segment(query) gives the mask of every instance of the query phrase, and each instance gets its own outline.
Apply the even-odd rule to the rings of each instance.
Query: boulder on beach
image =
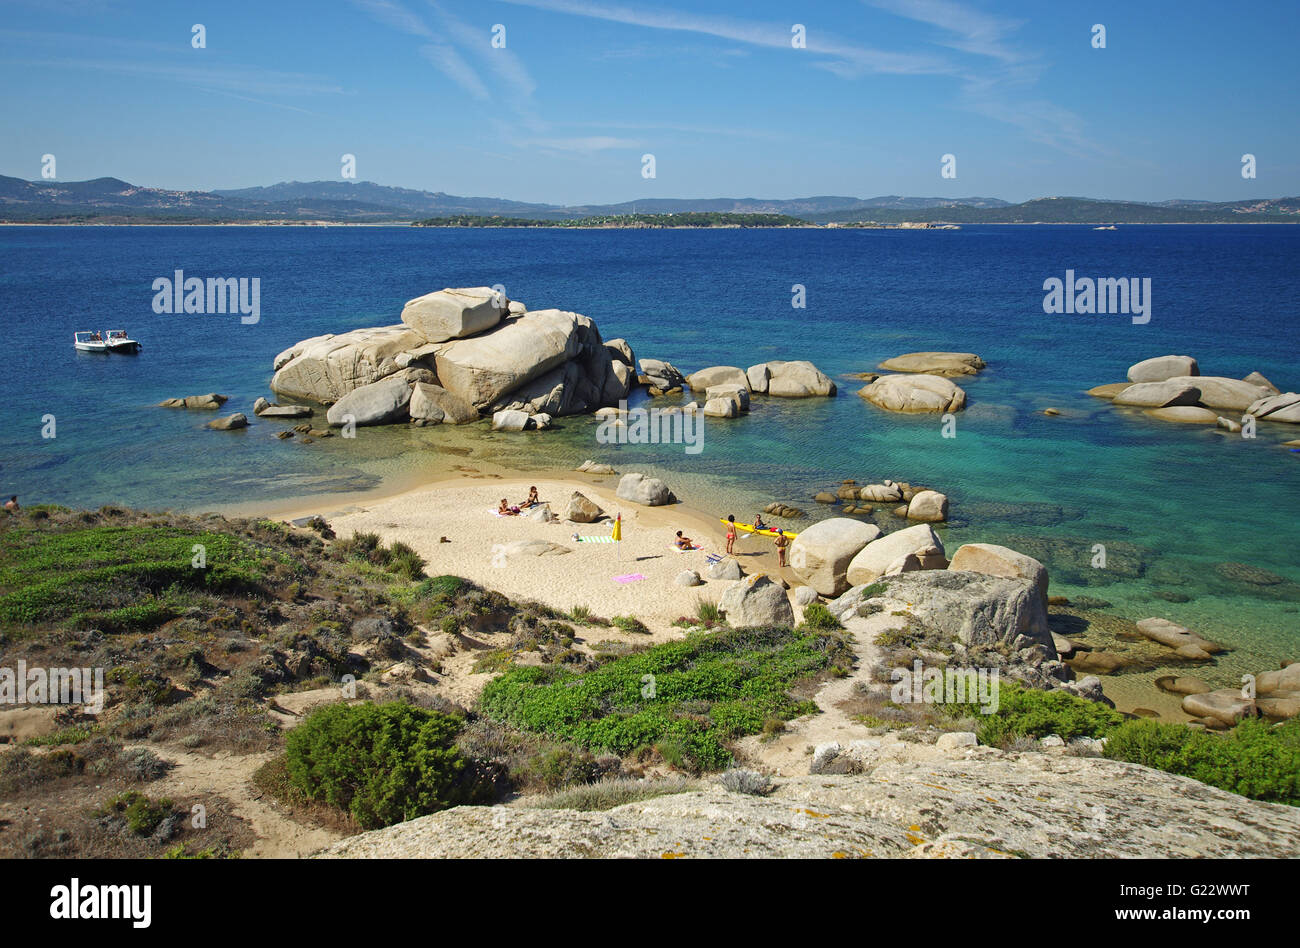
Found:
[[[754,627],[792,627],[795,623],[794,612],[784,589],[764,574],[756,574],[744,578],[728,588],[722,595],[718,604],[727,621],[733,628]]]
[[[1216,412],[1202,407],[1186,405],[1168,407],[1144,410],[1144,414],[1162,421],[1190,424],[1204,424],[1217,425],[1220,419]]]
[[[858,391],[859,396],[885,410],[909,413],[943,413],[959,411],[965,407],[966,393],[947,378],[927,374],[909,375],[894,374],[882,376]]]
[[[418,297],[407,302],[402,310],[401,321],[421,336],[426,342],[437,343],[480,333],[497,325],[508,312],[508,299],[487,286],[478,288],[445,289]]]
[[[694,392],[703,392],[711,387],[721,385],[737,385],[748,389],[748,377],[745,370],[732,366],[714,366],[697,371],[686,377],[686,382]]]
[[[375,382],[401,369],[394,360],[398,354],[425,344],[425,340],[404,324],[392,326],[358,329],[347,333],[318,336],[300,342],[279,354],[274,363],[276,371],[269,386],[279,395],[327,404],[335,402],[358,387]]]
[[[345,425],[350,419],[358,426],[394,423],[409,418],[408,407],[411,396],[411,385],[401,376],[392,376],[357,388],[343,396],[328,409],[326,417],[329,424],[334,427]]]
[[[579,491],[574,491],[571,496],[566,507],[565,519],[573,522],[584,523],[591,523],[600,519],[604,514],[603,510],[596,504]]]
[[[802,585],[796,587],[794,591],[794,602],[803,608],[818,601],[819,597],[815,589],[809,586]]]
[[[848,589],[847,570],[854,557],[868,544],[880,537],[882,532],[878,526],[849,518],[832,518],[820,522],[802,531],[791,543],[788,563],[798,577],[822,595],[835,596]]]
[[[1004,546],[984,543],[971,543],[960,546],[953,556],[949,569],[1026,580],[1033,583],[1043,601],[1045,608],[1047,603],[1049,579],[1048,571],[1042,563],[1034,558]]]
[[[1133,407],[1158,408],[1177,406],[1195,406],[1199,403],[1200,391],[1195,382],[1184,379],[1171,379],[1163,381],[1136,383],[1128,386],[1113,398],[1113,404]]]
[[[850,561],[846,571],[846,581],[852,586],[870,584],[883,575],[927,569],[942,569],[948,565],[941,540],[928,524],[919,524],[884,536],[869,543]]]
[[[492,419],[492,431],[523,431],[531,427],[532,416],[525,411],[513,410],[495,412]]]
[[[1135,364],[1128,369],[1127,376],[1128,380],[1133,383],[1165,381],[1172,378],[1196,376],[1200,374],[1197,360],[1189,356],[1175,355],[1167,355],[1150,358]]]
[[[919,492],[912,498],[907,507],[906,515],[908,519],[930,522],[942,522],[947,520],[948,516],[949,504],[947,496],[939,492],[931,490],[925,490]]]
[[[248,418],[242,413],[236,413],[229,415],[214,419],[206,423],[206,427],[216,430],[232,430],[244,428],[248,426]]]
[[[663,480],[638,473],[627,473],[621,479],[615,493],[619,498],[647,506],[658,506],[672,503],[675,499],[671,491]]]
[[[191,410],[217,410],[228,400],[227,396],[215,393],[208,394],[171,398],[159,403],[159,407],[177,408]]]
[[[408,408],[410,416],[413,420],[423,420],[433,423],[438,422],[456,425],[464,424],[479,420],[479,410],[439,385],[425,382],[418,382],[413,385]]]
[[[1214,719],[1229,727],[1234,725],[1243,718],[1255,716],[1256,710],[1254,700],[1243,697],[1240,689],[1222,689],[1203,693],[1189,694],[1182,699],[1182,710],[1193,717]]]
[[[716,398],[706,401],[703,410],[703,414],[710,417],[735,418],[741,414],[737,400],[730,398]]]
[[[734,557],[727,556],[710,564],[706,570],[706,575],[709,580],[737,581],[741,579],[743,575],[739,563]]]
[[[926,351],[908,353],[893,357],[880,363],[879,368],[888,372],[925,374],[946,377],[973,375],[987,366],[984,360],[974,353]]]
[[[702,585],[703,581],[696,571],[688,569],[678,573],[674,580],[676,585],[687,587],[692,587]]]

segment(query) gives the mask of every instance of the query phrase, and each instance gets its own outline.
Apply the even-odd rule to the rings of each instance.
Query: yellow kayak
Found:
[[[757,530],[752,524],[737,521],[733,525],[741,532],[756,534],[760,536],[771,538],[775,536],[777,532],[776,528],[765,527]],[[793,539],[797,537],[797,532],[787,531],[781,531],[787,539]],[[718,518],[724,527],[731,525],[731,522],[723,518]]]

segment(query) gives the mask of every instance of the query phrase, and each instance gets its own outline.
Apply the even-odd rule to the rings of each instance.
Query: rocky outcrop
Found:
[[[844,749],[858,759],[859,774],[779,777],[767,796],[734,793],[711,781],[701,789],[659,796],[596,812],[519,806],[462,806],[347,838],[318,853],[316,858],[718,858],[737,859],[788,858],[1168,858],[1293,857],[1300,845],[1300,812],[1294,807],[1260,802],[1136,764],[1056,753],[1008,752],[951,741],[944,748],[883,738]]]
[[[410,300],[404,305],[400,320],[427,342],[436,343],[477,334],[496,326],[508,312],[508,298],[487,287],[463,289],[445,289]]]
[[[176,408],[192,410],[217,410],[228,400],[227,396],[215,393],[210,394],[171,398],[159,403],[159,407]]]
[[[908,519],[929,522],[942,522],[947,520],[948,516],[949,504],[947,496],[939,492],[931,490],[924,490],[915,494],[908,504],[906,515]]]
[[[1295,424],[1300,424],[1300,395],[1294,392],[1263,397],[1254,402],[1248,407],[1247,412],[1258,419]]]
[[[670,489],[661,479],[645,476],[639,473],[627,473],[621,479],[615,493],[619,498],[647,506],[658,506],[673,503],[675,499]]]
[[[1199,392],[1199,401],[1202,405],[1214,408],[1243,412],[1252,404],[1273,394],[1267,388],[1237,379],[1209,376],[1199,376],[1193,381]]]
[[[1136,623],[1138,631],[1147,638],[1174,649],[1186,658],[1207,658],[1214,654],[1225,651],[1223,646],[1205,639],[1183,627],[1163,618],[1152,617],[1141,620]]]
[[[604,516],[603,510],[595,503],[580,492],[574,490],[567,504],[565,512],[565,519],[579,523],[592,523]]]
[[[435,361],[439,384],[482,411],[504,396],[575,359],[595,346],[600,349],[606,366],[611,360],[590,320],[575,313],[552,309],[532,312],[506,323],[494,332],[449,343],[437,353]],[[598,408],[599,388],[592,382],[592,390],[586,393]]]
[[[724,592],[719,602],[719,608],[733,628],[757,626],[777,626],[790,627],[795,624],[794,612],[784,589],[762,574],[755,574],[738,581]]]
[[[847,570],[854,557],[871,542],[879,538],[882,532],[879,527],[848,518],[832,518],[820,522],[802,531],[790,544],[788,563],[798,577],[825,597],[837,595],[848,589]]]
[[[963,409],[966,403],[966,393],[947,378],[931,375],[903,375],[895,374],[882,376],[858,391],[859,396],[885,410],[909,413],[942,413],[953,412]]]
[[[686,378],[683,373],[670,363],[662,360],[642,358],[639,362],[641,374],[646,378],[646,384],[664,391],[684,386],[686,382]]]
[[[867,544],[850,562],[846,572],[846,581],[853,586],[870,584],[882,576],[925,569],[945,569],[948,565],[941,540],[928,524],[919,524],[882,537]]]
[[[1206,408],[1187,405],[1183,405],[1145,410],[1145,415],[1164,421],[1185,424],[1206,424],[1217,425],[1220,420],[1216,412]]]
[[[408,407],[410,418],[414,421],[424,421],[428,423],[443,423],[457,425],[468,423],[479,420],[480,414],[472,405],[438,385],[425,382],[418,382],[413,385]]]
[[[925,374],[946,377],[973,375],[987,366],[984,360],[974,353],[928,351],[908,353],[885,360],[878,367],[888,372]]]
[[[1135,364],[1128,369],[1127,378],[1131,383],[1157,382],[1179,377],[1200,376],[1199,367],[1196,359],[1189,356],[1167,355],[1147,359]]]
[[[1109,383],[1097,386],[1087,390],[1087,394],[1092,396],[1109,400],[1113,399],[1120,393],[1129,387],[1133,383],[1125,382],[1119,383]]]

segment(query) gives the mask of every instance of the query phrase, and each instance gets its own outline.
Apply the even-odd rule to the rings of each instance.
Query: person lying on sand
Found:
[[[540,504],[537,487],[531,486],[526,500],[520,504],[520,508],[528,508]]]
[[[510,506],[506,498],[502,498],[497,513],[502,516],[513,516],[520,514],[520,508],[516,506]]]
[[[676,531],[676,538],[673,544],[680,550],[688,550],[693,549],[694,545],[691,538],[683,536],[683,531]]]

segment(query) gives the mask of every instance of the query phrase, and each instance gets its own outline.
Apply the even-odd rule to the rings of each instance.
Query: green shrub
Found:
[[[287,736],[286,765],[291,781],[309,800],[324,801],[349,811],[360,826],[368,829],[389,825],[462,803],[474,802],[482,795],[466,778],[466,763],[453,744],[463,722],[461,718],[400,703],[383,704],[334,705],[315,712]]]
[[[1185,725],[1143,720],[1127,721],[1108,736],[1104,752],[1108,758],[1142,764],[1164,771],[1189,777],[1210,785],[1254,799],[1300,806],[1300,720],[1273,727],[1259,719],[1245,719],[1223,735],[1190,728]]]
[[[108,800],[98,814],[107,817],[116,816],[124,819],[129,829],[137,835],[145,836],[152,835],[164,818],[170,814],[173,805],[171,800],[166,797],[154,802],[138,791],[126,791]]]
[[[695,616],[699,623],[709,627],[724,622],[722,613],[718,604],[697,597]]]
[[[423,578],[425,562],[413,548],[403,542],[397,541],[390,545],[390,554],[387,566],[387,570],[410,580]]]
[[[845,628],[836,617],[822,603],[814,602],[805,607],[801,627],[812,631],[835,631]]]
[[[614,626],[627,633],[642,634],[650,634],[650,630],[637,618],[630,616],[615,616],[610,620]]]
[[[986,716],[977,704],[948,704],[943,709],[952,717],[973,717],[981,721],[977,734],[980,743],[992,746],[1004,746],[1019,738],[1041,738],[1054,733],[1067,742],[1076,737],[1098,738],[1106,735],[1123,722],[1122,716],[1103,704],[1074,696],[1060,690],[1046,691],[1024,688],[1012,682],[998,681],[998,710]]]

